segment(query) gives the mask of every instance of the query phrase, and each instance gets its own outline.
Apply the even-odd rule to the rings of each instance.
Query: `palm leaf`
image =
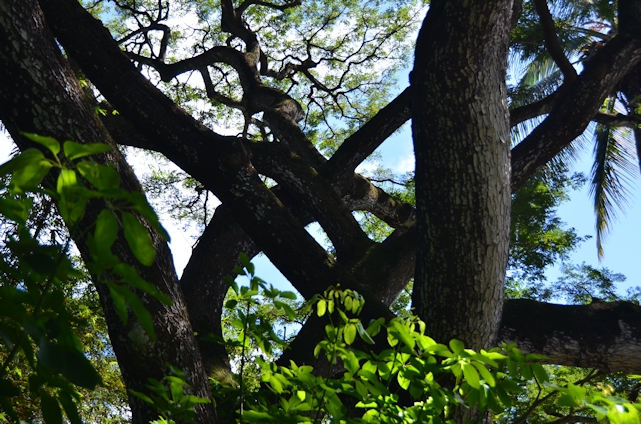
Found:
[[[638,168],[634,156],[629,134],[623,130],[602,125],[597,125],[594,135],[595,146],[594,151],[594,157],[595,161],[591,173],[590,194],[593,198],[596,220],[596,239],[599,261],[603,256],[603,242],[609,232],[611,223],[617,216],[618,212],[623,211],[628,200],[631,184],[638,174]],[[610,111],[614,110],[614,101],[610,101],[607,107]]]

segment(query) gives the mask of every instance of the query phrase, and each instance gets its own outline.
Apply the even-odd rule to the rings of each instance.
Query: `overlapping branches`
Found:
[[[135,144],[162,152],[220,198],[227,209],[225,223],[233,219],[240,229],[229,232],[224,245],[220,234],[206,230],[200,245],[207,254],[194,256],[188,269],[201,270],[210,265],[204,258],[224,250],[264,251],[304,296],[309,297],[337,281],[362,291],[373,306],[372,314],[388,315],[385,306],[411,275],[415,252],[412,241],[414,217],[412,207],[394,199],[362,177],[354,174],[354,168],[409,118],[409,106],[407,90],[350,136],[329,161],[320,154],[308,135],[295,124],[299,106],[293,96],[299,72],[311,82],[304,91],[312,103],[318,90],[326,92],[358,90],[359,84],[345,90],[346,77],[339,77],[331,83],[311,72],[322,63],[346,64],[345,72],[379,56],[368,54],[350,63],[357,56],[347,56],[333,60],[313,57],[313,48],[333,55],[349,42],[340,37],[330,49],[311,43],[306,44],[307,57],[300,59],[292,52],[296,46],[283,48],[282,65],[277,72],[269,66],[275,53],[262,46],[263,41],[249,23],[261,16],[268,21],[275,19],[270,13],[259,14],[259,9],[284,11],[294,7],[296,2],[275,5],[262,2],[245,2],[235,9],[231,1],[223,1],[220,9],[221,29],[231,34],[226,45],[203,46],[202,53],[176,61],[130,52],[125,56],[106,32],[67,0],[40,0],[66,52],[77,60],[99,90],[142,135],[122,138],[124,144]],[[518,188],[538,169],[583,131],[591,119],[609,119],[597,113],[604,97],[641,57],[641,42],[631,34],[616,37],[587,63],[584,71],[575,79],[566,76],[561,95],[551,96],[536,105],[525,105],[513,113],[517,122],[547,113],[548,119],[513,151],[513,187]],[[263,112],[262,121],[280,143],[259,143],[217,135],[184,113],[139,74],[129,60],[155,68],[163,81],[170,81],[186,71],[200,71],[204,77],[207,94],[214,100],[252,115]],[[354,209],[370,210],[397,230],[394,236],[379,245],[368,241],[349,213]],[[235,69],[244,94],[241,101],[217,93],[216,86],[207,73],[217,63],[223,63]],[[312,220],[321,222],[337,248],[337,260],[329,255],[309,237],[302,227]],[[207,278],[206,284],[218,284],[235,263],[227,254],[225,266]],[[193,303],[202,302],[202,290],[186,276],[182,284],[194,292]],[[267,191],[257,174],[269,175],[281,184],[277,189]],[[211,312],[197,313],[198,305],[194,305],[194,322],[212,320]],[[379,50],[382,45],[365,33],[360,33],[361,47],[372,41]],[[277,82],[288,79],[293,84],[289,94]],[[221,302],[220,287],[214,291],[212,302]],[[274,86],[266,85],[263,76],[274,77]],[[221,229],[219,217],[211,223]],[[376,287],[367,284],[370,278],[375,279]],[[65,25],[72,15],[75,25]],[[199,276],[198,270],[185,275]],[[404,252],[393,256],[388,252]],[[384,37],[397,35],[392,31]]]

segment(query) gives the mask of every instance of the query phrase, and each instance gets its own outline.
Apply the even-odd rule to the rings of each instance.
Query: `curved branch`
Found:
[[[245,0],[238,8],[237,10],[240,15],[251,5],[257,5],[266,7],[271,9],[283,11],[294,7],[302,5],[302,0],[291,0],[290,2],[286,2],[281,5],[276,4],[265,1],[259,0]]]
[[[414,207],[409,204],[398,201],[381,189],[373,184],[366,178],[358,174],[353,174],[353,177],[349,184],[336,186],[337,190],[344,193],[343,195],[346,203],[351,210],[367,211],[372,213],[393,228],[410,229],[416,222],[416,211]],[[336,178],[330,175],[329,179]]]
[[[348,137],[324,166],[321,172],[327,175],[334,175],[337,180],[350,177],[359,164],[374,152],[376,148],[407,121],[410,117],[410,110],[411,88],[408,87],[391,102],[381,110],[371,119],[352,135]]]
[[[251,67],[255,69],[260,59],[260,48],[258,39],[254,33],[247,28],[242,18],[242,12],[234,8],[232,0],[221,0],[221,29],[241,39],[245,42],[247,50],[246,56]]]
[[[627,115],[619,113],[613,115],[605,113],[599,113],[593,117],[593,121],[597,122],[604,125],[611,126],[616,126],[632,128],[637,128],[641,123],[641,115]]]
[[[553,59],[563,74],[565,82],[572,82],[577,76],[576,71],[566,56],[556,34],[554,22],[547,4],[547,0],[535,0],[535,6],[540,18],[540,22],[543,30],[546,48]]]
[[[154,68],[160,75],[162,81],[167,82],[179,75],[186,72],[198,70],[217,62],[225,63],[233,67],[238,73],[244,87],[250,85],[254,78],[244,58],[243,53],[231,47],[221,46],[216,46],[198,55],[170,64],[166,64],[162,60],[151,58],[130,52],[126,53],[131,59],[138,62]]]
[[[245,111],[245,107],[242,103],[231,98],[225,96],[217,92],[212,82],[210,74],[207,65],[199,70],[203,79],[207,96],[209,98],[229,107]]]
[[[641,58],[641,36],[620,34],[607,43],[585,66],[584,70],[570,85],[554,105],[547,118],[527,137],[519,144],[512,149],[512,191],[517,190],[542,167],[574,139],[581,134],[598,111],[604,99],[613,89],[618,81],[632,69]]]

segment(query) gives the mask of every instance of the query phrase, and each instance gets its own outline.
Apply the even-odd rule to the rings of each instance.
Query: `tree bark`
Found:
[[[62,140],[70,139],[82,143],[102,142],[113,145],[114,151],[95,158],[100,163],[113,165],[120,174],[122,188],[142,193],[142,187],[86,100],[76,78],[55,43],[36,2],[28,0],[18,2],[2,0],[0,4],[0,78],[2,85],[0,92],[0,118],[21,150],[34,146],[21,136],[20,131],[40,133]],[[211,398],[207,376],[204,372],[198,349],[180,288],[169,248],[159,235],[149,228],[157,253],[156,261],[151,267],[137,266],[140,275],[172,299],[173,305],[166,306],[146,295],[141,295],[141,300],[152,316],[157,338],[152,341],[132,315],[125,327],[115,309],[106,284],[96,284],[108,325],[110,337],[127,388],[147,393],[145,385],[150,377],[161,379],[170,372],[165,363],[169,363],[185,372],[194,395]],[[130,394],[130,400],[133,422],[144,424],[158,417],[158,413],[145,403]],[[113,249],[114,253],[123,261],[135,266],[137,262],[121,234]],[[212,403],[197,406],[197,423],[217,423],[216,412]],[[82,225],[88,230],[104,205],[97,202],[89,202]],[[85,260],[89,259],[86,237],[76,237],[74,240]]]
[[[418,229],[418,248],[414,290],[412,302],[416,312],[427,324],[427,332],[442,343],[456,337],[473,349],[487,348],[495,343],[502,310],[503,288],[508,249],[510,200],[509,119],[506,103],[505,74],[512,1],[488,1],[484,2],[434,1],[423,24],[417,43],[414,69],[411,74],[412,90],[412,127],[416,159],[416,186]]]
[[[517,347],[526,353],[538,353],[550,357],[549,362],[560,365],[596,368],[604,371],[638,373],[641,369],[641,307],[628,302],[593,302],[589,305],[560,305],[543,303],[524,299],[506,300],[499,339],[509,343],[516,343]]]

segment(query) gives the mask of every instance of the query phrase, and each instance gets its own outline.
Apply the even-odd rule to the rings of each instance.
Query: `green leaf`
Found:
[[[56,156],[60,151],[60,146],[59,142],[55,139],[51,137],[41,136],[36,134],[23,132],[22,135],[31,140],[45,147],[51,151]]]
[[[0,198],[0,214],[4,215],[6,218],[18,223],[24,223],[28,219],[33,203],[33,199],[22,199]]]
[[[144,306],[138,296],[126,287],[122,286],[116,286],[119,293],[126,299],[134,313],[140,322],[141,325],[151,339],[155,340],[156,338],[153,322],[153,318],[149,312]]]
[[[266,412],[262,412],[253,410],[243,410],[242,417],[246,422],[270,422],[276,419],[270,414]]]
[[[124,296],[120,294],[118,286],[112,283],[107,283],[115,307],[124,325],[126,325],[128,320],[128,310],[126,305],[126,301]]]
[[[411,380],[406,378],[400,373],[398,373],[397,376],[397,380],[400,386],[405,390],[407,390],[409,387],[411,383]]]
[[[42,393],[41,398],[41,408],[44,421],[47,424],[62,424],[62,413],[60,409],[59,405],[56,399],[45,393]]]
[[[40,344],[37,356],[38,362],[55,374],[61,371],[64,366],[64,353],[62,348],[56,344],[49,341],[43,338]]]
[[[130,193],[128,197],[127,196],[128,201],[132,203],[132,209],[141,214],[147,221],[158,233],[165,241],[169,242],[170,238],[168,233],[160,223],[159,219],[155,211],[149,204],[145,196],[140,193]]]
[[[384,318],[378,318],[370,323],[367,328],[366,330],[367,334],[371,336],[371,337],[375,337],[380,331],[382,325],[384,324],[385,320]]]
[[[270,376],[268,381],[272,389],[273,390],[277,393],[279,393],[279,394],[283,392],[283,387],[281,382],[273,375],[271,376]]]
[[[240,252],[239,257],[239,259],[241,263],[241,265],[249,271],[252,276],[253,274],[253,268],[251,263],[248,257],[242,252]]]
[[[107,191],[117,189],[120,185],[120,176],[118,172],[109,166],[87,161],[81,161],[76,166],[79,173],[97,189],[101,191]]]
[[[335,393],[333,395],[326,397],[326,406],[328,411],[332,416],[332,418],[337,422],[347,413],[347,408],[343,404],[340,399]]]
[[[19,169],[23,168],[28,165],[34,163],[38,163],[44,158],[44,154],[40,150],[33,148],[31,148],[24,151],[18,155],[6,162],[0,166],[0,175],[5,175],[13,173]]]
[[[361,397],[363,399],[367,398],[369,392],[368,392],[367,388],[360,380],[356,380],[355,383],[355,387],[357,392]]]
[[[497,385],[498,386],[494,389],[499,398],[505,407],[506,409],[512,407],[513,401],[512,397],[508,395],[506,391],[501,387]]]
[[[91,155],[103,153],[114,150],[113,148],[107,144],[99,143],[81,144],[76,142],[70,141],[65,141],[63,144],[63,148],[65,155],[69,160],[73,160]]]
[[[122,220],[126,239],[128,244],[138,261],[144,265],[151,266],[155,260],[156,252],[148,231],[138,218],[131,213],[127,212],[122,212]]]
[[[461,364],[464,376],[467,383],[472,387],[476,389],[480,389],[480,378],[478,373],[475,367],[468,363],[463,363]]]
[[[87,199],[84,188],[78,181],[76,171],[69,169],[63,169],[58,176],[57,185],[57,193],[61,196],[58,205],[60,213],[63,218],[69,225],[73,225],[81,219],[85,210]]]
[[[369,344],[374,344],[375,342],[374,341],[368,333],[363,326],[361,321],[359,320],[357,324],[357,326],[358,332],[362,340]]]
[[[482,363],[474,362],[473,363],[473,364],[485,381],[490,387],[494,387],[496,382],[495,381],[494,377],[487,369]]]
[[[327,304],[326,300],[324,299],[320,299],[317,304],[317,315],[320,317],[324,316],[326,312]]]
[[[71,424],[82,424],[82,421],[80,417],[75,403],[72,398],[68,393],[64,392],[59,392],[58,399],[64,410]]]
[[[544,368],[541,364],[532,364],[532,370],[537,379],[539,383],[544,383],[548,381],[549,380],[549,376]]]
[[[348,323],[345,327],[344,332],[344,339],[346,344],[351,345],[354,341],[356,337],[357,331],[356,325],[352,323]]]
[[[23,257],[25,262],[30,265],[33,270],[43,275],[52,275],[55,273],[57,266],[56,260],[57,258],[50,255],[51,252],[42,252],[39,251],[35,252],[31,252],[27,254]]]
[[[456,339],[452,339],[449,344],[450,348],[452,349],[453,353],[458,354],[464,350],[464,344],[460,341]]]
[[[40,160],[31,160],[21,167],[15,170],[12,177],[10,185],[10,191],[13,193],[23,193],[26,191],[35,189],[42,181],[52,167],[53,166],[47,159],[46,160],[40,151],[36,151],[40,154],[29,155],[34,157],[41,156]]]
[[[117,220],[112,211],[108,209],[103,209],[100,213],[96,221],[96,226],[94,234],[94,238],[97,246],[99,249],[109,251],[118,236],[118,230],[119,228]]]
[[[142,278],[136,269],[130,265],[122,263],[119,263],[113,267],[113,272],[121,276],[128,284],[145,292],[151,295],[165,305],[172,305],[172,300],[153,285]]]
[[[393,319],[390,323],[391,325],[388,329],[388,335],[392,334],[401,341],[407,346],[411,349],[414,349],[416,341],[412,336],[408,327],[401,320],[397,319]]]
[[[563,394],[556,402],[558,406],[571,407],[578,407],[579,405],[571,395],[567,394]]]
[[[290,291],[283,291],[279,293],[279,297],[295,300],[297,299],[297,297],[295,293]]]
[[[151,405],[155,405],[155,403],[150,397],[143,393],[137,391],[131,390],[128,391],[138,398]]]
[[[103,383],[100,376],[91,363],[81,352],[75,351],[66,351],[64,354],[64,366],[62,370],[62,374],[67,380],[76,385],[84,388],[93,389],[96,385]]]

